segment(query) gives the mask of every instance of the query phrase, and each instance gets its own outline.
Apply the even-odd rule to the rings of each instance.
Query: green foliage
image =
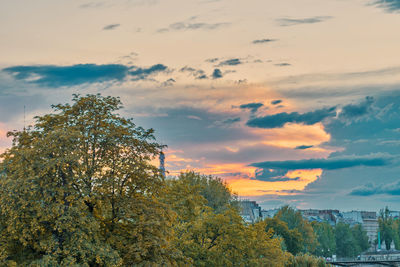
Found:
[[[354,239],[356,244],[359,249],[359,250],[358,254],[367,250],[370,246],[368,237],[366,232],[362,227],[360,224],[358,224],[351,228],[353,236]]]
[[[270,218],[265,219],[266,227],[266,232],[273,231],[275,237],[279,237],[283,239],[282,247],[286,250],[294,255],[298,254],[303,248],[303,243],[304,243],[301,233],[296,229],[289,229],[286,222],[282,221],[276,217]]]
[[[163,184],[163,178],[150,161],[159,154],[161,146],[154,141],[153,130],[146,130],[137,126],[129,119],[122,118],[115,112],[122,107],[119,98],[91,95],[81,97],[75,94],[72,105],[53,105],[54,113],[36,117],[36,123],[33,128],[8,134],[13,137],[13,145],[1,156],[4,173],[0,183],[1,231],[0,248],[2,261],[16,262],[18,265],[63,266],[113,266],[141,264],[169,264],[174,262],[177,254],[170,245],[171,234],[169,230],[171,223],[171,217],[166,206],[157,200]]]
[[[314,252],[315,255],[320,256],[326,257],[330,257],[335,254],[336,254],[336,243],[334,229],[332,226],[325,222],[319,223],[321,222],[312,222],[311,224],[313,228],[317,238],[318,243]]]
[[[335,228],[336,247],[337,255],[340,257],[354,257],[358,255],[369,248],[368,238],[365,231],[362,229],[361,225],[357,225],[351,228],[350,225],[342,223],[338,223]]]
[[[254,225],[245,225],[236,207],[231,205],[231,196],[227,196],[224,192],[229,192],[224,183],[219,179],[204,176],[191,172],[181,174],[177,179],[167,181],[167,186],[163,201],[169,205],[176,213],[176,223],[174,228],[175,236],[174,244],[194,266],[282,266],[284,259],[284,254],[280,247],[279,240],[271,238],[271,234],[265,232],[265,224],[261,222]],[[209,206],[210,202],[215,204]]]
[[[398,227],[397,229],[394,219],[390,216],[390,212],[387,206],[385,209],[380,210],[380,214],[378,219],[380,235],[381,235],[381,241],[384,241],[386,246],[386,250],[390,250],[390,248],[392,241],[398,241],[394,243],[398,243],[399,235],[397,231]]]
[[[283,206],[278,212],[275,217],[285,222],[290,230],[296,229],[301,234],[303,246],[301,252],[307,253],[311,253],[315,250],[317,243],[316,237],[311,224],[302,217],[301,213],[288,206]]]

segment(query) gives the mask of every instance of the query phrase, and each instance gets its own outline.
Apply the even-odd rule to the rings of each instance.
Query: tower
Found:
[[[163,152],[161,150],[159,157],[160,164],[159,168],[162,176],[165,177],[165,156]]]

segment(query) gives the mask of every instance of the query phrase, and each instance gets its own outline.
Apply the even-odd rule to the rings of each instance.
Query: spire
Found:
[[[165,176],[165,156],[163,152],[161,151],[159,156],[160,166],[159,168],[161,173],[164,178]]]

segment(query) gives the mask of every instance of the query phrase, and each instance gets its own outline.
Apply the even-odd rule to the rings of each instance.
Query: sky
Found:
[[[240,198],[255,200],[265,209],[275,208],[286,204],[303,209],[378,210],[384,207],[400,210],[400,37],[400,0],[185,0],[107,0],[101,1],[79,0],[3,0],[0,4],[0,153],[12,144],[6,132],[34,123],[34,116],[51,112],[50,104],[71,102],[72,94],[100,94],[120,97],[124,105],[121,115],[133,118],[137,125],[155,129],[157,140],[166,146],[166,167],[169,177],[188,170],[221,177]]]

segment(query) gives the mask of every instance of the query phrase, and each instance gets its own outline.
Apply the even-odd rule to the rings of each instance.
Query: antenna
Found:
[[[25,126],[26,120],[26,107],[24,104],[24,123],[23,130],[25,131],[26,130]]]

